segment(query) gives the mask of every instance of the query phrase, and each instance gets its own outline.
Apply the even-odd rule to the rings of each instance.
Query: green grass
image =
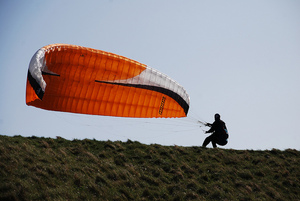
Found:
[[[14,137],[0,136],[0,200],[300,200],[300,151],[289,149],[282,151],[274,149],[269,151],[237,150],[227,149],[210,149],[198,147],[164,146],[155,144],[151,145],[146,145],[128,140],[127,142],[119,142],[88,140],[75,140],[71,141],[61,138],[53,139],[49,138],[27,137],[16,136]]]

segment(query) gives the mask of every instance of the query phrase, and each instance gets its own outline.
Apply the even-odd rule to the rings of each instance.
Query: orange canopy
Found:
[[[145,65],[131,59],[111,53],[99,50],[72,45],[60,44],[54,44],[40,48],[32,58],[29,66],[26,93],[26,104],[40,108],[50,110],[76,113],[111,116],[128,117],[186,117],[189,107],[189,97],[184,88],[167,76]]]

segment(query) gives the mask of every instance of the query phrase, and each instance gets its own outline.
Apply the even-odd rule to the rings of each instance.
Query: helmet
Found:
[[[220,120],[220,116],[217,112],[214,117],[215,117],[216,120]]]

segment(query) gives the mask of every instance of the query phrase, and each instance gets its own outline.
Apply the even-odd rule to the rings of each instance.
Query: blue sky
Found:
[[[213,122],[213,116],[217,111],[226,123],[230,134],[230,141],[225,148],[242,149],[300,149],[299,121],[300,105],[300,56],[300,2],[295,0],[266,0],[242,1],[234,0],[224,1],[220,0],[208,1],[199,0],[181,1],[174,0],[146,1],[142,0],[64,1],[53,0],[49,1],[11,1],[0,0],[0,78],[0,83],[0,135],[12,135],[53,137],[60,136],[70,140],[87,138],[100,140],[123,141],[132,140],[147,144],[155,143],[165,145],[200,146],[206,136],[196,122],[197,119],[209,122]],[[25,105],[26,80],[29,62],[34,53],[41,47],[53,43],[62,43],[79,45],[107,51],[131,58],[159,70],[174,79],[186,89],[191,99],[191,107],[187,118],[179,119],[135,119],[82,115],[47,111]]]

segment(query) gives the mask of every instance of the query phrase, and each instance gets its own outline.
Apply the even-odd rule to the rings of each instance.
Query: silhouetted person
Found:
[[[212,127],[205,133],[213,133],[205,139],[203,143],[202,147],[206,147],[211,141],[213,146],[215,149],[217,146],[217,144],[223,146],[227,144],[227,140],[228,136],[227,129],[225,123],[220,119],[220,115],[219,114],[215,114],[215,121],[211,124],[207,123],[206,126]]]

